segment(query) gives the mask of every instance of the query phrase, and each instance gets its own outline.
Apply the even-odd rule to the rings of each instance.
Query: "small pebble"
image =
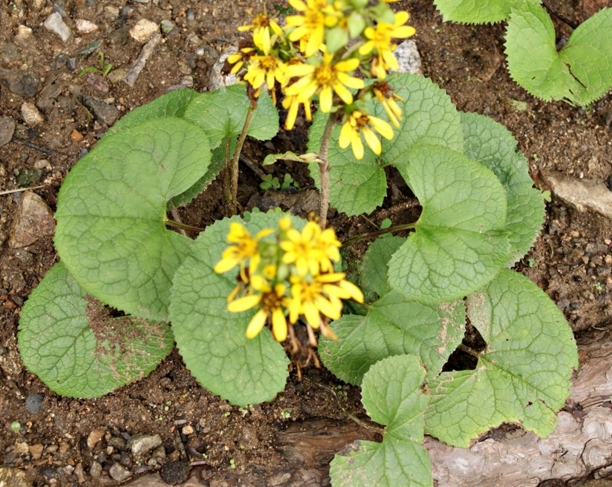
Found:
[[[85,34],[93,32],[97,30],[98,30],[98,26],[94,23],[85,19],[76,19],[75,22],[76,29],[80,32]]]
[[[63,42],[65,42],[71,37],[71,32],[68,26],[64,22],[60,13],[54,12],[45,20],[43,24],[47,30],[54,33],[60,37]]]
[[[162,20],[160,24],[161,30],[163,33],[167,34],[171,32],[175,29],[175,25],[169,20],[166,19]]]
[[[36,414],[40,413],[42,409],[42,405],[44,398],[44,394],[29,394],[25,400],[25,406],[27,410],[30,414]]]
[[[32,29],[24,25],[19,25],[17,29],[17,33],[14,39],[17,44],[22,45],[27,44],[32,38]]]
[[[90,473],[91,477],[95,478],[99,478],[102,472],[102,465],[96,461],[94,461],[91,466],[90,469]]]
[[[170,461],[163,465],[160,471],[160,475],[163,481],[169,484],[174,485],[185,482],[188,478],[190,467],[188,462],[180,461]]]
[[[132,38],[141,44],[145,44],[155,34],[159,32],[159,28],[158,24],[149,20],[145,19],[141,19],[130,29],[129,33]]]
[[[87,445],[90,450],[92,450],[96,445],[104,436],[104,430],[100,429],[93,429],[88,436],[87,441]]]
[[[127,447],[131,449],[132,453],[135,455],[140,455],[148,452],[152,450],[162,444],[161,438],[158,434],[152,435],[142,434],[132,435],[127,444]]]
[[[21,105],[21,111],[24,122],[30,127],[34,127],[43,123],[44,119],[43,117],[37,108],[33,103],[26,102]]]
[[[14,133],[15,127],[15,122],[13,118],[8,116],[0,117],[0,147],[4,146],[11,141]]]
[[[43,449],[44,448],[42,444],[37,444],[29,446],[29,452],[32,457],[33,460],[37,460],[41,458],[42,453]]]
[[[186,425],[181,430],[184,435],[186,435],[186,436],[194,433],[194,428],[190,425]]]
[[[110,467],[109,472],[110,476],[115,480],[119,482],[123,482],[131,476],[131,472],[117,462]]]

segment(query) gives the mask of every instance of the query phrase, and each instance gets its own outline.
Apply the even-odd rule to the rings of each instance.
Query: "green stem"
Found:
[[[257,105],[256,101],[251,100],[246,116],[241,133],[238,139],[234,153],[230,165],[230,178],[232,210],[234,215],[236,213],[238,204],[237,199],[239,172],[239,164],[240,154],[243,146]]]
[[[335,113],[331,113],[328,119],[323,132],[319,154],[319,158],[322,162],[319,162],[320,178],[321,189],[319,223],[321,228],[325,230],[329,203],[329,172],[330,166],[328,162],[328,153],[329,145],[333,129],[336,123],[336,117]]]
[[[197,232],[202,232],[206,229],[202,228],[193,226],[172,220],[170,220],[166,219],[164,223],[165,223],[165,225],[180,229],[192,231]]]
[[[342,243],[343,249],[357,242],[365,239],[374,238],[387,233],[396,232],[404,230],[409,230],[415,228],[416,223],[408,223],[410,224],[405,224],[393,226],[385,229],[382,229],[378,231],[361,234],[352,237],[348,239]]]

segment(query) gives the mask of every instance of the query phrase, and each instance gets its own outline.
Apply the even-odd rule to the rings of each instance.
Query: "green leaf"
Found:
[[[386,234],[374,241],[370,246],[364,256],[360,270],[360,287],[365,294],[369,294],[374,293],[379,296],[382,296],[391,290],[387,282],[388,264],[391,257],[406,240],[401,237]]]
[[[228,273],[220,275],[212,271],[227,246],[226,239],[231,222],[242,222],[252,235],[264,228],[276,228],[280,219],[286,215],[279,213],[249,213],[243,221],[238,217],[218,221],[206,229],[194,243],[191,253],[175,276],[170,312],[177,345],[187,367],[203,387],[234,404],[242,405],[259,403],[271,400],[284,388],[288,372],[288,360],[282,346],[274,340],[270,331],[266,328],[254,339],[247,339],[245,334],[247,326],[256,310],[251,310],[241,313],[232,313],[227,310],[227,297],[236,285],[236,274]],[[305,221],[292,217],[295,228],[301,228]]]
[[[56,216],[57,222],[55,245],[64,263],[77,282],[90,294],[114,307],[135,315],[154,320],[166,320],[172,276],[185,257],[191,244],[189,239],[165,228],[166,202],[191,187],[206,171],[211,158],[206,134],[195,125],[179,118],[172,117],[165,119],[158,118],[131,126],[107,136],[70,171],[60,191]]]
[[[479,331],[487,344],[485,351],[480,355],[476,369],[444,373],[429,385],[432,395],[430,406],[426,414],[426,432],[451,445],[467,447],[471,439],[504,422],[521,422],[524,427],[542,437],[548,436],[554,429],[557,422],[556,412],[562,407],[569,394],[571,374],[578,365],[577,351],[572,332],[561,312],[544,292],[522,275],[505,268],[487,287],[467,299],[468,315],[471,322]]]
[[[124,116],[107,132],[107,136],[118,131],[122,131],[127,127],[133,126],[140,123],[157,118],[165,118],[172,117],[183,118],[187,108],[192,101],[200,95],[196,91],[188,89],[181,89],[172,91],[161,96],[150,102],[139,107],[128,113]]]
[[[337,26],[326,30],[325,42],[328,53],[334,53],[348,44],[349,38],[349,33],[346,29],[339,26]]]
[[[509,249],[508,238],[504,231],[507,207],[505,190],[496,177],[491,171],[461,154],[443,147],[425,146],[412,148],[405,156],[410,163],[397,167],[423,206],[423,210],[414,232],[394,255],[389,263],[389,283],[392,288],[412,299],[432,304],[461,298],[477,290],[494,278],[508,259]]]
[[[516,151],[517,141],[506,128],[489,118],[475,113],[462,113],[462,121],[465,147],[464,154],[474,160],[478,161],[493,172],[505,188],[508,206],[506,224],[510,246],[510,254],[506,265],[510,267],[526,254],[533,244],[540,230],[544,220],[545,208],[541,192],[533,187],[533,181],[529,175],[527,162],[523,155]]]
[[[197,124],[210,136],[212,149],[216,148],[225,137],[237,137],[242,131],[247,112],[251,102],[246,93],[246,87],[242,85],[233,85],[228,87],[223,87],[213,92],[202,93],[190,103],[185,113],[185,118]],[[273,105],[270,96],[264,91],[259,98],[258,103],[249,127],[248,135],[258,140],[267,140],[273,138],[278,131],[278,112]]]
[[[435,305],[428,305],[409,300],[395,292],[390,292],[368,307],[366,316],[346,315],[333,322],[332,327],[338,337],[338,341],[322,339],[319,348],[319,354],[325,365],[334,375],[351,384],[359,385],[364,375],[373,364],[392,355],[410,354],[418,356],[426,369],[428,380],[438,375],[450,355],[462,341],[465,329],[465,309],[461,300]]]
[[[375,155],[366,145],[364,159],[356,160],[350,148],[342,149],[338,146],[340,127],[335,126],[331,139],[328,154],[328,161],[330,165],[330,205],[349,216],[372,212],[376,207],[381,205],[386,194],[387,185],[384,165],[404,163],[407,149],[418,143],[429,143],[447,146],[457,150],[463,150],[463,138],[459,114],[446,93],[428,79],[418,75],[402,74],[390,75],[387,80],[405,102],[398,102],[404,113],[399,130],[392,141],[383,140],[382,161],[378,162]],[[317,111],[309,132],[308,152],[318,152],[328,115]],[[319,165],[310,164],[310,172],[316,184],[320,188]],[[383,109],[370,102],[368,110],[378,116]]]
[[[18,338],[21,356],[26,367],[35,374],[53,391],[64,396],[86,398],[99,397],[117,388],[137,380],[151,372],[173,348],[173,337],[170,327],[164,323],[151,323],[132,317],[110,318],[110,314],[101,303],[88,296],[70,275],[61,261],[51,269],[32,293],[22,310]]]
[[[528,1],[535,4],[538,0],[434,0],[434,3],[443,16],[444,21],[452,21],[462,23],[491,23],[506,20],[510,14],[513,8],[519,8]]]
[[[335,487],[369,487],[375,485],[382,487],[402,486],[407,487],[428,487],[433,486],[429,456],[421,443],[423,439],[423,412],[427,406],[428,398],[422,393],[421,386],[424,376],[424,372],[415,356],[400,355],[386,359],[374,364],[364,378],[362,389],[363,403],[370,417],[376,422],[387,425],[382,444],[366,441],[356,442],[358,450],[336,455],[331,463],[330,476]]]
[[[506,38],[506,52],[510,74],[513,79],[533,95],[547,101],[564,99],[580,105],[586,105],[599,98],[607,92],[612,84],[612,9],[603,9],[578,27],[560,52],[556,51],[554,26],[545,9],[537,5],[528,4],[521,8],[513,11],[508,24]]]

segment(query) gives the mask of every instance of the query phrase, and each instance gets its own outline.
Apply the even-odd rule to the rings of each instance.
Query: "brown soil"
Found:
[[[67,399],[51,392],[21,365],[16,340],[19,315],[27,296],[57,259],[50,237],[44,237],[24,249],[9,248],[8,237],[20,193],[0,195],[0,464],[24,469],[33,485],[118,485],[109,475],[109,468],[118,462],[136,475],[158,470],[160,465],[171,460],[189,460],[199,464],[192,472],[202,485],[329,485],[319,465],[332,459],[333,450],[364,434],[347,421],[347,412],[364,417],[358,389],[345,386],[324,370],[308,367],[301,382],[292,374],[286,389],[275,401],[241,410],[201,389],[185,368],[175,350],[149,377],[96,400]],[[124,113],[157,97],[187,78],[199,92],[208,89],[210,70],[218,55],[237,40],[236,27],[262,5],[249,1],[154,0],[145,3],[122,0],[65,0],[56,4],[74,34],[64,43],[42,25],[54,8],[51,2],[16,0],[0,6],[0,68],[41,79],[35,94],[21,95],[6,82],[0,88],[0,116],[10,116],[18,123],[12,141],[0,148],[0,192],[30,185],[46,184],[36,191],[54,210],[61,181],[80,157],[109,127],[86,106],[91,95]],[[515,136],[537,183],[543,170],[555,170],[579,177],[608,181],[612,167],[612,96],[608,95],[588,109],[573,108],[563,103],[545,103],[533,98],[509,79],[503,53],[503,25],[473,27],[444,23],[429,0],[413,0],[392,5],[410,11],[426,75],[446,89],[460,110],[482,113],[505,125]],[[612,324],[611,221],[595,214],[577,212],[554,198],[548,205],[545,226],[531,253],[516,266],[555,299],[576,332]],[[164,36],[133,87],[112,80],[112,72],[130,67],[143,48],[126,33],[142,17],[157,23],[170,19],[178,29]],[[224,214],[220,185],[215,183],[181,216],[186,223],[203,227]],[[366,217],[350,218],[331,212],[331,221],[342,239],[373,229],[369,221],[380,223],[389,213],[384,209]],[[158,457],[135,458],[126,446],[126,438],[139,433],[161,435],[166,459]],[[113,64],[110,80],[98,75],[78,77],[80,69],[97,64],[97,54],[77,59],[77,54],[91,42],[100,38],[105,60]],[[304,147],[304,130],[279,134],[272,143],[274,151]],[[245,166],[241,174],[241,199],[244,205],[259,189],[259,177]],[[27,127],[20,111],[24,102],[36,103],[46,122],[38,127]],[[296,166],[280,163],[272,169],[279,178],[288,170],[303,188],[312,184]],[[573,0],[558,0],[550,4],[571,20],[583,20]],[[44,395],[41,412],[32,415],[25,407],[25,397],[37,393]],[[75,19],[86,19],[98,24],[99,30],[85,35],[76,31]],[[93,447],[86,442],[93,430],[103,430],[102,438]],[[257,161],[263,147],[249,146],[246,157]],[[31,27],[31,37],[21,39],[19,26]],[[308,438],[300,456],[295,454],[300,438]],[[76,70],[67,68],[66,59],[76,57]],[[332,438],[323,446],[312,439]],[[15,421],[22,425],[17,433],[10,428]],[[389,196],[385,209],[398,202]],[[567,26],[557,25],[567,35]]]

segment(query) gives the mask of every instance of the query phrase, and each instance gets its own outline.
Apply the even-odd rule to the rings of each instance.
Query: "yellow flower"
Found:
[[[303,315],[310,326],[315,329],[319,328],[322,319],[321,315],[334,320],[340,318],[342,309],[342,299],[353,299],[358,302],[363,303],[363,295],[357,286],[344,279],[345,273],[327,273],[316,276],[310,281],[295,276],[291,278],[291,298],[289,298],[289,321],[293,324],[298,320],[299,315]]]
[[[252,24],[239,27],[238,30],[242,32],[253,30],[253,41],[256,46],[263,51],[266,55],[270,52],[272,41],[270,33],[270,29],[279,37],[283,35],[282,30],[275,20],[270,18],[266,13],[261,13],[256,15]]]
[[[259,294],[251,294],[233,301],[228,304],[228,310],[232,312],[242,312],[260,305],[259,309],[252,318],[247,326],[246,335],[250,340],[259,334],[266,323],[271,319],[273,335],[276,341],[283,342],[287,337],[288,332],[285,314],[286,304],[287,299],[285,296],[286,286],[281,283],[276,284],[272,289],[263,278],[258,282],[253,284],[253,288],[256,286],[261,293]]]
[[[382,148],[381,143],[374,131],[378,132],[384,137],[390,141],[393,137],[393,130],[389,124],[383,120],[379,118],[371,116],[359,110],[354,110],[349,116],[347,120],[341,129],[339,140],[339,144],[341,148],[346,148],[350,143],[355,158],[359,160],[363,158],[364,154],[364,148],[361,137],[362,133],[366,142],[375,154],[380,155]]]
[[[371,70],[373,75],[380,79],[384,79],[386,75],[386,70],[391,69],[398,70],[398,63],[392,51],[397,47],[392,41],[393,38],[404,38],[411,37],[415,32],[414,27],[403,25],[409,20],[409,12],[401,11],[395,14],[395,20],[393,24],[385,22],[379,22],[375,28],[369,26],[365,29],[364,34],[369,40],[359,48],[359,54],[364,56],[376,49],[377,57],[372,60],[372,65]]]
[[[337,94],[345,104],[353,103],[353,97],[348,88],[359,89],[364,88],[364,81],[348,74],[359,66],[358,58],[352,58],[332,64],[333,55],[324,53],[323,58],[318,65],[302,64],[289,65],[286,71],[287,79],[295,77],[301,78],[284,90],[287,96],[296,96],[299,103],[307,103],[315,94],[319,94],[319,102],[321,111],[326,113],[331,110],[333,103],[333,91]]]
[[[260,94],[262,86],[266,81],[268,91],[273,95],[273,102],[276,103],[274,87],[276,79],[279,84],[283,85],[285,81],[285,75],[286,65],[279,58],[272,54],[261,56],[252,56],[244,79],[249,82],[256,92],[256,97]]]
[[[294,127],[300,103],[304,106],[305,115],[307,120],[310,121],[312,120],[312,115],[310,105],[310,100],[303,101],[299,101],[297,96],[284,96],[282,103],[283,108],[287,109],[288,111],[285,123],[285,129],[290,130]]]
[[[400,128],[399,121],[403,114],[402,110],[398,105],[395,100],[406,101],[393,92],[390,86],[385,82],[376,82],[373,86],[373,92],[377,100],[382,104],[389,119],[396,128]]]
[[[259,247],[258,242],[264,237],[274,231],[271,229],[266,229],[262,230],[253,238],[246,228],[237,222],[232,222],[230,226],[230,231],[227,238],[228,243],[233,244],[223,252],[221,260],[215,265],[214,270],[217,273],[223,273],[228,271],[237,265],[241,265],[241,274],[244,274],[244,266],[247,260],[258,257]],[[242,280],[247,281],[244,275]]]
[[[333,265],[330,260],[338,261],[340,257],[338,250],[340,244],[335,237],[335,234],[332,228],[322,231],[317,223],[311,221],[306,224],[301,232],[293,228],[286,230],[286,239],[281,241],[280,245],[281,249],[285,252],[282,258],[283,264],[294,264],[298,275],[304,277],[310,272],[311,276],[315,276],[322,272],[327,272],[333,270]]]
[[[328,4],[328,0],[306,0],[306,4],[301,0],[289,0],[289,4],[296,10],[304,15],[294,15],[286,17],[286,23],[287,27],[290,31],[289,40],[293,42],[307,38],[307,43],[304,48],[301,43],[301,49],[303,48],[305,57],[310,57],[320,48],[324,41],[326,27],[333,27],[338,23],[338,19],[342,17],[342,13],[336,10],[333,5]]]
[[[234,74],[238,73],[243,66],[250,58],[257,51],[251,47],[246,47],[241,49],[236,53],[229,55],[227,59],[227,63],[233,66],[229,74]]]

